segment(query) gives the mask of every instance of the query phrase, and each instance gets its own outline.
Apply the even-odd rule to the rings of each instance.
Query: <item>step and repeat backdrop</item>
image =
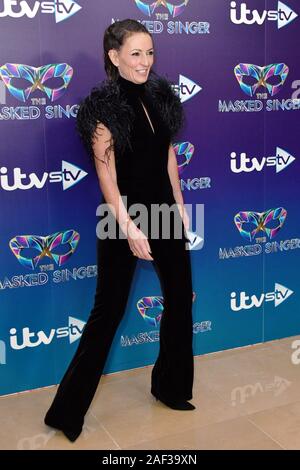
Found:
[[[97,276],[96,253],[97,208],[101,200],[101,193],[93,165],[84,151],[75,129],[77,106],[93,86],[104,80],[102,41],[105,28],[114,21],[129,18],[140,20],[153,35],[156,54],[155,71],[172,82],[183,103],[187,123],[174,143],[184,199],[195,210],[200,207],[198,225],[191,228],[191,250],[194,293],[194,351],[196,355],[263,342],[299,334],[300,318],[299,282],[300,224],[299,211],[300,179],[300,47],[300,6],[298,0],[247,0],[90,0],[0,0],[0,372],[0,394],[4,395],[59,383],[74,353],[93,304]],[[139,259],[124,318],[115,337],[104,372],[108,373],[154,364],[158,353],[160,320],[163,313],[163,299],[158,279],[151,263]]]

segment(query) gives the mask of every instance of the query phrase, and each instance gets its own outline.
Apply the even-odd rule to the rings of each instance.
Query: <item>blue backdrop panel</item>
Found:
[[[0,0],[0,204],[1,208],[0,251],[0,395],[8,394],[58,383],[74,353],[93,304],[97,276],[96,255],[96,210],[101,199],[101,192],[95,171],[76,134],[75,119],[80,100],[88,94],[91,88],[105,78],[102,56],[102,41],[105,28],[118,19],[133,18],[143,22],[153,35],[155,47],[155,70],[175,83],[186,113],[186,124],[174,143],[184,199],[195,210],[202,204],[204,208],[204,222],[190,228],[205,240],[198,247],[190,245],[194,288],[194,354],[198,355],[299,334],[299,313],[298,274],[300,241],[299,202],[300,173],[299,168],[300,51],[295,47],[299,36],[300,8],[296,0],[277,1],[171,0],[164,2],[149,0],[64,0],[44,2]],[[124,318],[117,332],[105,368],[106,373],[153,364],[158,354],[160,316],[163,312],[163,299],[158,279],[151,263],[139,259]]]

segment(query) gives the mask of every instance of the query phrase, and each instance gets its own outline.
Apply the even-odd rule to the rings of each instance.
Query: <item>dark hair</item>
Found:
[[[105,30],[103,42],[104,56],[104,64],[105,70],[107,75],[110,80],[115,80],[118,78],[119,74],[118,68],[114,65],[110,59],[108,54],[109,50],[114,49],[119,50],[124,43],[127,38],[135,33],[143,33],[147,34],[152,37],[146,27],[141,23],[136,20],[130,19],[126,19],[121,21],[117,21],[112,24]]]

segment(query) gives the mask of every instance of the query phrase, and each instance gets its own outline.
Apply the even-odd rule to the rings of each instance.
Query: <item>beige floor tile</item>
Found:
[[[236,356],[228,356],[224,357],[220,356],[219,358],[203,361],[195,361],[195,365],[194,384],[204,384],[214,390],[218,393],[224,390],[231,390],[232,386],[235,385],[239,377],[239,373],[235,369],[234,365],[236,361]]]
[[[300,340],[300,336],[298,334],[297,336],[293,336],[278,340],[275,340],[271,342],[278,347],[281,347],[285,349],[288,348],[290,348],[293,341],[298,340]],[[270,343],[266,343],[264,344],[268,344]]]
[[[197,426],[200,420],[198,414],[195,410],[188,412],[182,412],[168,409],[159,404],[135,407],[134,409],[118,412],[111,416],[102,417],[97,416],[98,420],[102,423],[104,427],[114,439],[120,447],[128,447],[145,441],[152,440],[158,437],[166,436],[171,432],[182,429],[188,429],[192,427]]]
[[[137,449],[150,450],[281,450],[280,446],[264,433],[245,419],[240,418],[233,420],[209,425],[202,427],[196,427],[187,431],[144,442],[125,449],[139,450]]]
[[[249,418],[251,422],[252,422],[278,442],[286,449],[295,450],[300,450],[300,400],[298,402],[279,407],[253,414]]]
[[[1,417],[0,440],[0,450],[31,450],[64,449],[74,448],[81,449],[114,449],[118,447],[105,431],[101,425],[91,413],[87,413],[84,429],[82,433],[75,443],[71,443],[63,434],[63,433],[45,425],[43,421],[46,412],[50,404],[54,391],[49,393],[48,389],[12,395],[8,397],[0,398],[0,413]]]
[[[290,380],[299,378],[299,367],[295,366],[292,361],[292,357],[293,349],[287,346],[281,347],[277,345],[271,348],[262,348],[243,353],[238,356],[234,364],[234,366],[238,372],[245,371],[245,367],[247,367],[246,371],[249,376],[252,374],[254,375],[258,372],[273,372],[279,375],[286,374]]]
[[[264,343],[259,343],[252,345],[245,346],[232,349],[228,349],[210,353],[202,355],[196,356],[195,357],[196,360],[204,360],[215,359],[220,357],[224,358],[229,356],[238,355],[244,352],[250,351],[255,349],[255,350],[268,347],[269,348],[275,346],[278,340],[274,340],[276,341],[272,341]]]
[[[105,401],[102,396],[102,402],[99,394],[99,406],[94,405],[93,412],[99,421],[120,446],[129,446],[141,442],[168,435],[169,433],[180,432],[194,427],[204,426],[210,423],[214,423],[234,418],[238,416],[237,412],[233,408],[228,406],[210,389],[204,385],[200,389],[195,385],[193,403],[196,407],[196,410],[190,411],[178,411],[170,409],[157,400],[148,393],[143,393],[143,404],[123,406],[118,405],[121,397],[119,396],[117,400],[115,409],[111,409],[110,404],[106,409]],[[127,397],[129,393],[126,389],[121,392]],[[128,398],[124,399],[128,403]],[[120,394],[120,390],[116,393]]]
[[[43,418],[57,390],[56,386],[0,398],[1,427],[0,432],[0,449],[118,449],[122,448],[171,449],[273,448],[285,447],[290,448],[300,448],[300,365],[292,364],[291,357],[292,352],[291,343],[300,336],[256,345],[195,357],[195,378],[192,403],[197,407],[195,411],[187,412],[171,410],[153,398],[150,392],[152,366],[103,376],[86,418],[83,432],[75,443],[70,443],[62,433],[44,425]]]
[[[290,350],[279,347],[274,344],[270,347],[262,347],[240,352],[240,354],[198,363],[196,369],[196,383],[200,382],[204,382],[221,397],[227,403],[234,407],[241,414],[250,414],[262,410],[294,402],[299,400],[300,384],[300,365],[296,366],[292,363]]]
[[[152,365],[148,366],[142,367],[126,371],[123,371],[115,373],[104,375],[101,378],[101,384],[111,383],[114,382],[126,379],[130,377],[134,377],[138,376],[139,377],[143,375],[149,375],[150,372],[151,374]]]
[[[45,413],[50,402],[50,395],[47,390],[34,391],[12,395],[0,398],[0,414],[1,418],[0,437],[0,449],[17,449],[27,445],[22,439],[29,438],[38,434],[43,430],[42,420]]]
[[[143,375],[134,377],[130,377],[122,381],[105,383],[99,386],[96,393],[90,408],[95,415],[106,416],[112,416],[117,412],[130,409],[138,406],[142,406],[147,403],[147,398],[149,397],[150,377]]]
[[[90,410],[86,415],[82,433],[74,443],[70,442],[64,435],[63,433],[47,426],[45,426],[47,438],[49,438],[41,450],[66,450],[70,449],[77,450],[117,450],[120,448],[117,444],[109,435]]]

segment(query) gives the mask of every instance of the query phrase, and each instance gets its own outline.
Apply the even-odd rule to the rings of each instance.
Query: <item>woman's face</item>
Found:
[[[133,35],[129,36],[119,50],[113,50],[109,51],[110,58],[114,64],[118,67],[119,73],[122,77],[135,83],[140,84],[146,82],[151,68],[153,64],[154,58],[153,54],[154,54],[152,38],[147,33],[134,33]]]

